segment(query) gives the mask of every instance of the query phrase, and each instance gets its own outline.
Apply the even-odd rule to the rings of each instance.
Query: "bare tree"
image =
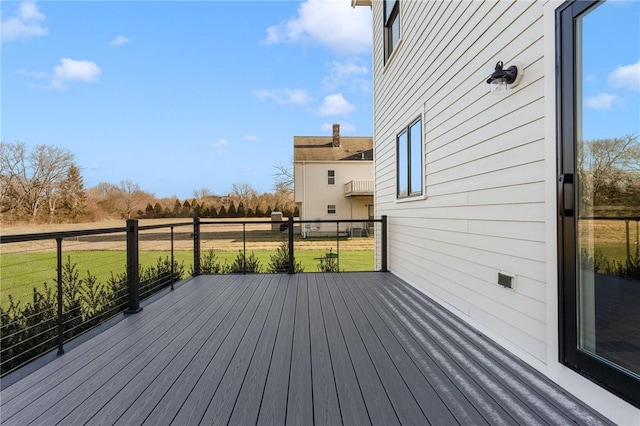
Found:
[[[129,179],[121,181],[119,187],[119,200],[117,208],[118,212],[123,216],[121,217],[128,219],[133,217],[137,211],[143,209],[146,203],[149,198],[154,198],[154,196],[143,191],[138,184]]]
[[[237,204],[242,203],[245,208],[254,208],[256,207],[250,203],[256,199],[258,194],[256,190],[249,183],[243,182],[241,183],[233,183],[231,189],[230,196]]]
[[[20,141],[14,144],[2,142],[0,145],[0,210],[2,213],[15,212],[23,206],[23,202],[27,194],[26,189],[25,180],[27,175],[26,166],[26,145]]]
[[[3,212],[14,211],[19,214],[23,212],[35,221],[42,205],[46,203],[49,198],[56,197],[60,184],[64,179],[69,168],[73,163],[74,156],[68,150],[58,147],[46,145],[39,145],[28,154],[25,143],[19,142],[15,144],[2,143],[0,175],[2,179],[1,183],[3,187],[1,203]]]
[[[200,201],[202,201],[209,197],[213,196],[214,195],[212,191],[210,189],[206,188],[202,188],[198,190],[194,190],[192,194],[194,199]]]
[[[273,189],[276,193],[279,192],[294,192],[294,176],[292,166],[293,160],[288,165],[281,162],[279,162],[273,166],[277,172],[273,173],[274,179]]]
[[[582,194],[581,198],[589,204],[599,206],[610,204],[618,204],[620,200],[625,199],[629,189],[637,187],[640,171],[640,145],[637,135],[624,135],[626,136],[604,139],[587,140],[578,145],[578,159],[577,169],[579,174]]]

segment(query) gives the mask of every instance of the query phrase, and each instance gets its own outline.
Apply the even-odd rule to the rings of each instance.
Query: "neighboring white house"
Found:
[[[592,264],[600,239],[598,221],[593,218],[605,211],[587,183],[594,178],[578,156],[590,147],[584,139],[613,138],[639,132],[638,2],[546,1],[458,1],[352,0],[352,6],[371,6],[373,17],[373,47],[375,214],[388,216],[388,266],[391,272],[410,283],[579,398],[619,424],[640,424],[640,280],[602,276]],[[314,173],[318,185],[325,186],[329,163]],[[508,72],[491,85],[487,82],[500,63]],[[614,205],[621,204],[617,216],[629,216],[634,206],[609,200]],[[296,157],[296,180],[306,164]],[[304,202],[303,193],[296,190],[296,200]],[[624,220],[618,230],[624,239]],[[326,200],[313,209],[325,208]]]
[[[347,220],[368,219],[373,217],[373,167],[372,154],[373,142],[371,137],[340,137],[339,125],[333,124],[333,136],[294,136],[294,174],[295,200],[299,208],[301,220]],[[327,223],[307,223],[302,225],[302,236],[327,235],[336,233],[336,225]],[[340,231],[359,236],[366,232],[368,222],[364,221],[360,223],[340,223]]]

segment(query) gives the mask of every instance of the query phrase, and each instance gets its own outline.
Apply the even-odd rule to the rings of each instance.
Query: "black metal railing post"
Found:
[[[137,219],[127,219],[126,225],[127,231],[127,276],[128,298],[128,307],[125,311],[125,314],[132,314],[140,312],[142,309],[139,304],[139,291],[140,287],[139,276],[139,244],[138,221]]]
[[[64,340],[64,331],[63,308],[62,262],[62,237],[56,238],[57,250],[57,315],[58,337],[58,350],[57,354],[60,355],[64,354],[64,350],[63,346]]]
[[[626,255],[627,259],[626,262],[628,268],[631,264],[631,260],[630,239],[630,235],[629,220],[625,220],[625,226],[626,246]]]
[[[170,226],[170,236],[171,264],[171,290],[174,290],[175,273],[174,262],[174,226]]]
[[[246,223],[244,222],[242,223],[243,229],[243,274],[246,274],[247,270],[246,272]]]
[[[193,230],[193,239],[194,255],[193,253],[194,258],[193,273],[194,276],[200,275],[201,271],[201,267],[200,260],[201,259],[200,252],[200,217],[194,217]]]
[[[339,257],[340,245],[339,240],[340,236],[340,232],[339,227],[340,222],[336,220],[336,265],[337,271],[335,272],[340,272],[339,265],[340,265],[339,261],[340,255]]]
[[[288,268],[288,274],[295,274],[294,259],[294,237],[293,222],[293,218],[291,215],[288,219],[288,225],[287,223],[288,231],[288,236],[289,254],[288,259],[289,263]]]
[[[382,214],[381,219],[381,272],[388,272],[387,261],[387,216]]]
[[[635,220],[636,224],[636,257],[640,257],[640,225],[639,227],[640,222],[640,218],[636,218]]]

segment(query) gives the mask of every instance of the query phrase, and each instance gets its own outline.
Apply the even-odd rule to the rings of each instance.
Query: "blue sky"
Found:
[[[582,127],[584,139],[594,139],[623,136],[629,134],[634,134],[640,137],[640,29],[637,24],[640,17],[640,0],[625,1],[618,0],[605,2],[583,18],[583,55],[582,85],[583,95],[583,122]]]
[[[190,198],[194,189],[208,188],[219,195],[228,192],[233,183],[248,182],[260,192],[272,191],[274,164],[291,162],[293,135],[330,135],[332,123],[340,123],[343,135],[371,136],[372,132],[371,57],[371,9],[350,7],[350,1],[307,0],[303,2],[287,1],[156,1],[2,2],[2,141],[21,141],[32,147],[41,143],[70,149],[83,173],[86,187],[129,179],[159,197]]]
[[[2,1],[0,7],[2,13],[1,80],[1,135],[3,141],[53,145],[70,149],[83,172],[86,187],[130,179],[158,197],[191,197],[193,190],[207,188],[220,195],[229,191],[233,183],[248,182],[260,192],[272,191],[274,165],[291,161],[293,135],[331,135],[331,123],[340,123],[343,135],[371,136],[372,132],[371,55],[371,10],[365,7],[351,8],[349,0],[262,1]],[[636,24],[640,10],[640,0],[607,2],[585,18],[583,89],[583,129],[585,138],[602,138],[640,132],[640,32]]]

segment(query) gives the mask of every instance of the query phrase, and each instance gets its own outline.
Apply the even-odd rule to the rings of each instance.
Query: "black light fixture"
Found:
[[[520,80],[522,76],[521,68],[517,65],[512,65],[505,69],[502,61],[499,61],[496,65],[494,71],[486,82],[490,85],[490,92],[499,91],[505,91],[509,86],[514,87]]]

